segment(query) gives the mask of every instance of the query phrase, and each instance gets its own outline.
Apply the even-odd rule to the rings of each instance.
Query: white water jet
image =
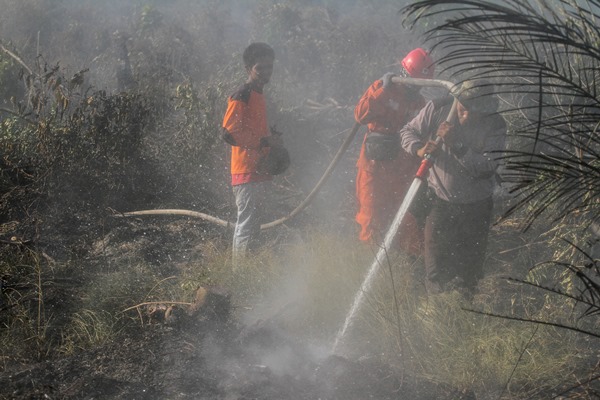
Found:
[[[387,232],[383,242],[369,270],[365,279],[356,295],[351,308],[342,327],[336,336],[332,350],[332,354],[336,353],[337,348],[343,339],[347,331],[354,319],[355,315],[362,303],[366,292],[369,290],[373,280],[387,253],[403,219],[419,189],[424,180],[426,180],[426,175],[433,162],[430,154],[425,154],[424,158],[406,195]],[[394,78],[393,82],[402,83],[408,79],[408,83],[413,83],[424,86],[441,86],[450,89],[454,86],[451,82],[445,81],[405,78]],[[458,101],[454,99],[453,103],[446,119],[447,122],[451,122],[455,116]],[[436,143],[439,143],[441,138],[437,136]]]
[[[366,292],[370,289],[372,282],[384,260],[391,245],[409,207],[423,182],[420,178],[415,178],[406,194],[402,203],[391,224],[372,264],[360,288],[355,297],[351,308],[342,327],[336,336],[334,344],[331,352],[335,354],[338,346],[344,337],[363,301]]]

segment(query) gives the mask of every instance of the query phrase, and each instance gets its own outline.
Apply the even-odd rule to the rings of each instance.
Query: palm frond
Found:
[[[434,26],[424,34],[431,43],[440,67],[438,72],[456,79],[485,77],[495,82],[504,105],[502,112],[513,117],[510,123],[514,150],[509,148],[505,156],[506,179],[513,183],[512,191],[520,195],[509,213],[534,204],[525,228],[552,206],[559,205],[558,217],[584,210],[593,214],[593,218],[600,216],[599,192],[600,182],[599,160],[600,148],[600,98],[598,94],[600,73],[600,1],[548,0],[506,0],[501,2],[466,0],[422,0],[405,7],[402,11],[409,26],[414,27],[423,22],[433,22]]]

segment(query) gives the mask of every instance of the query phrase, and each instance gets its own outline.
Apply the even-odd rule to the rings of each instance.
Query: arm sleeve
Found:
[[[434,107],[433,102],[429,101],[420,111],[417,116],[404,126],[400,131],[401,144],[404,150],[409,153],[416,156],[417,151],[424,146],[428,132],[430,131],[430,127],[433,115]]]
[[[377,80],[371,85],[363,95],[356,106],[354,112],[355,120],[359,123],[364,125],[376,120],[387,112],[386,109],[386,105],[390,97],[389,91],[383,89],[383,84],[381,80]]]
[[[228,102],[228,107],[223,120],[223,137],[226,142],[235,146],[257,149],[259,148],[259,140],[251,131],[253,127],[249,120],[249,116],[248,107],[246,103],[242,101],[236,100],[230,98]]]

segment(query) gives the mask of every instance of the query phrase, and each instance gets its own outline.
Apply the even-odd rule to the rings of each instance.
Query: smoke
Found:
[[[396,1],[357,1],[172,0],[108,0],[100,2],[92,0],[0,0],[0,42],[15,51],[34,70],[43,72],[46,65],[58,65],[68,78],[87,68],[81,90],[72,95],[80,100],[97,89],[112,94],[137,92],[153,113],[137,152],[146,163],[130,167],[147,173],[146,180],[134,182],[129,176],[120,177],[119,186],[127,186],[138,202],[129,205],[144,208],[191,208],[220,217],[231,216],[235,206],[230,192],[225,149],[218,141],[218,132],[228,96],[246,79],[241,58],[242,51],[251,41],[265,41],[272,45],[276,53],[276,64],[272,81],[266,89],[270,123],[282,131],[292,158],[292,165],[285,177],[277,178],[283,213],[295,207],[318,181],[354,122],[353,107],[367,87],[386,72],[404,54],[421,42],[401,27],[398,11],[404,4]],[[239,340],[252,362],[242,365],[216,342],[206,342],[205,357],[226,370],[251,375],[266,368],[276,375],[311,375],[314,365],[329,355],[329,342],[308,341],[303,332],[290,332],[287,328],[302,320],[313,309],[315,277],[306,275],[319,261],[306,256],[303,261],[290,262],[281,282],[242,321],[247,328]],[[359,135],[309,209],[294,224],[291,228],[313,227],[353,235],[353,203],[355,164],[361,140]],[[16,89],[0,87],[3,101],[18,94]],[[268,332],[271,336],[267,344],[260,342],[259,335]],[[338,309],[344,312],[349,304],[346,295]],[[308,100],[323,106],[317,109],[308,107]],[[137,195],[157,187],[151,195]],[[335,291],[332,283],[326,290]]]
[[[250,41],[266,41],[275,48],[277,58],[273,80],[267,89],[270,122],[283,131],[294,162],[292,171],[294,183],[302,191],[309,190],[321,175],[343,138],[343,132],[353,125],[352,107],[371,82],[389,70],[389,66],[419,42],[401,26],[398,11],[403,4],[393,1],[282,1],[278,2],[230,0],[109,1],[75,0],[51,1],[26,0],[18,3],[1,0],[3,12],[0,18],[0,41],[11,44],[30,66],[42,61],[52,65],[58,64],[70,75],[87,68],[85,87],[115,92],[132,86],[120,81],[126,64],[140,89],[145,89],[159,108],[164,108],[178,86],[191,84],[195,90],[216,86],[220,89],[210,101],[216,101],[214,110],[210,110],[211,124],[220,124],[227,96],[246,79],[240,55]],[[359,146],[355,144],[314,207],[322,213],[330,201],[344,201],[335,195],[352,191],[353,162]],[[163,140],[172,136],[180,121],[167,121],[173,115],[159,113],[157,127],[161,132],[152,140]],[[181,166],[173,166],[170,152],[158,161],[165,165],[164,172],[177,171]],[[307,99],[327,105],[316,114],[306,108]],[[221,170],[227,167],[221,161],[217,167]]]
[[[232,398],[250,397],[250,393],[259,393],[258,398],[270,392],[277,393],[273,398],[290,392],[290,398],[313,398],[314,393],[303,396],[299,394],[303,391],[318,391],[320,383],[318,375],[319,367],[331,354],[331,346],[327,340],[322,341],[306,333],[310,328],[301,329],[301,325],[314,322],[307,318],[307,314],[313,311],[314,294],[310,287],[312,281],[306,271],[313,267],[298,261],[293,254],[288,254],[289,263],[282,267],[280,278],[273,285],[271,292],[258,295],[258,301],[240,317],[240,331],[235,337],[225,340],[213,334],[205,340],[202,347],[202,356],[210,370],[220,371],[219,384],[220,389]],[[310,255],[303,260],[310,263]]]

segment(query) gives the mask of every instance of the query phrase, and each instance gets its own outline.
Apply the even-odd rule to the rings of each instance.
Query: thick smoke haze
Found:
[[[266,41],[274,47],[277,59],[273,79],[267,90],[270,122],[283,131],[294,161],[294,180],[304,192],[315,183],[352,123],[352,107],[371,82],[390,70],[400,57],[415,46],[422,45],[415,36],[402,27],[399,11],[404,3],[395,1],[238,1],[188,0],[158,1],[28,1],[1,1],[0,41],[18,53],[29,66],[59,65],[68,77],[85,69],[85,87],[114,92],[129,88],[134,83],[161,108],[183,84],[205,93],[214,104],[207,117],[213,125],[220,123],[228,95],[246,78],[240,56],[244,48],[250,41]],[[324,193],[350,191],[354,172],[353,160],[361,139],[357,140]],[[14,83],[2,87],[4,101],[20,90]],[[321,110],[307,109],[306,101],[314,101],[326,106]],[[158,136],[166,139],[171,136],[170,127],[164,126]],[[214,191],[219,182],[219,177],[214,184],[202,183],[203,190]],[[161,160],[166,167],[173,161]],[[227,189],[216,190],[224,195]],[[196,207],[204,206],[198,201]]]
[[[152,107],[154,119],[141,140],[140,158],[152,164],[154,182],[135,184],[138,195],[135,203],[120,199],[120,203],[105,205],[127,211],[137,208],[179,208],[197,210],[232,221],[235,208],[230,190],[225,146],[218,142],[218,130],[229,94],[246,79],[240,54],[251,41],[269,42],[277,54],[273,78],[266,90],[270,123],[284,132],[284,140],[291,153],[292,166],[286,176],[277,181],[283,206],[272,213],[273,218],[282,216],[302,200],[318,180],[354,123],[353,107],[366,88],[386,72],[395,71],[398,59],[420,43],[417,36],[402,28],[400,11],[403,1],[352,1],[182,0],[160,1],[25,0],[19,2],[0,0],[0,43],[15,53],[28,67],[37,72],[57,66],[69,78],[83,70],[84,83],[75,95],[81,97],[98,90],[114,93],[133,91],[141,94]],[[362,130],[306,214],[291,223],[353,234],[355,164],[361,142]],[[245,317],[249,326],[275,311],[280,304],[294,304],[302,314],[307,283],[299,273],[292,273],[275,293],[269,294],[266,309],[257,308]],[[8,99],[23,97],[24,88],[14,81],[1,86],[2,99],[8,107]],[[306,265],[298,263],[289,266],[290,271],[307,269]],[[270,354],[265,362],[277,365],[277,354]],[[191,143],[198,148],[183,149],[177,145]]]
[[[152,177],[135,185],[136,203],[124,201],[105,205],[125,211],[140,209],[165,208],[192,209],[232,221],[235,208],[229,185],[226,147],[218,141],[218,131],[229,94],[246,79],[241,58],[242,51],[251,41],[266,41],[276,50],[275,74],[266,90],[270,123],[284,132],[284,140],[291,153],[292,166],[285,177],[277,180],[282,207],[272,211],[273,219],[280,217],[297,205],[315,185],[354,123],[353,107],[367,87],[386,72],[397,71],[396,62],[415,46],[423,46],[416,34],[403,29],[399,12],[404,3],[397,1],[353,1],[181,0],[159,1],[25,0],[19,2],[0,0],[0,43],[13,51],[34,71],[57,66],[69,77],[85,70],[80,96],[99,90],[114,93],[131,90],[139,92],[153,108],[154,121],[144,133],[140,158],[152,165]],[[361,131],[307,212],[291,224],[354,233],[354,188],[355,166],[362,135]],[[277,299],[273,305],[303,298],[303,280],[293,275],[282,292],[295,299]],[[23,94],[23,88],[13,81],[0,88],[3,101]],[[188,93],[198,93],[198,104],[192,103],[193,96]]]
[[[279,130],[292,161],[286,173],[274,177],[274,206],[266,208],[270,222],[289,215],[312,191],[355,126],[354,108],[368,86],[388,72],[401,72],[397,62],[415,47],[431,47],[423,33],[459,15],[441,10],[409,31],[403,24],[402,8],[417,1],[401,0],[0,0],[0,251],[1,393],[35,393],[35,398],[128,398],[253,399],[473,399],[471,388],[483,399],[554,397],[558,389],[589,380],[588,365],[597,366],[597,351],[573,332],[562,333],[553,326],[539,327],[465,312],[465,306],[506,315],[584,322],[576,316],[573,296],[564,303],[537,289],[576,290],[576,279],[540,267],[555,254],[573,254],[556,236],[572,228],[549,220],[527,232],[518,232],[520,212],[511,219],[494,221],[485,259],[485,276],[470,300],[454,290],[430,296],[425,288],[426,272],[423,257],[358,242],[356,187],[357,161],[366,127],[362,126],[311,203],[294,217],[262,233],[265,245],[240,267],[232,268],[231,227],[181,213],[155,213],[169,209],[199,212],[234,223],[237,209],[231,187],[229,147],[220,137],[228,98],[247,78],[241,55],[250,42],[268,42],[275,51],[274,73],[265,91],[269,124]],[[550,128],[560,109],[540,104],[537,84],[500,93],[512,140],[519,144],[518,123],[532,124],[543,110]],[[475,72],[465,66],[477,59],[480,42],[464,40],[451,47],[438,46],[431,56],[438,61],[446,50],[461,55],[438,66],[435,78],[456,81]],[[561,1],[499,1],[497,5],[538,7],[550,16]],[[575,55],[572,61],[549,71],[569,71],[570,77],[593,77],[594,67],[577,76],[578,51],[554,59]],[[494,219],[512,205],[513,193],[497,190]],[[496,50],[489,52],[491,77],[510,80],[497,65]],[[539,53],[546,59],[523,71],[531,78],[551,55],[550,46]],[[426,100],[445,95],[447,89],[421,89]],[[531,277],[537,283],[515,290],[520,280]],[[575,33],[576,18],[565,23],[569,36]],[[363,293],[359,313],[349,312]],[[554,94],[543,99],[551,105],[561,97]],[[374,276],[373,285],[360,287],[368,276]],[[539,129],[541,137],[555,134],[554,130]],[[586,132],[597,132],[593,117]],[[519,30],[516,38],[533,39]],[[516,45],[508,35],[498,39]],[[532,101],[535,108],[518,109]],[[369,275],[369,265],[381,267]],[[333,351],[341,335],[339,353]],[[573,0],[573,4],[597,3]]]

